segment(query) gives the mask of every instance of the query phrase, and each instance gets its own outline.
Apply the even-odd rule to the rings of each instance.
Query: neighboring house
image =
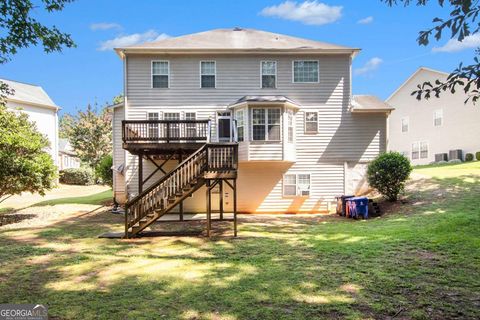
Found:
[[[7,96],[6,103],[7,108],[13,110],[19,110],[29,115],[29,120],[35,123],[38,130],[40,132],[46,136],[50,142],[48,150],[56,166],[58,166],[58,112],[60,108],[55,104],[42,87],[36,85],[28,84],[10,80],[0,79],[0,81],[6,83],[10,88],[14,90],[14,94]]]
[[[435,162],[435,154],[449,153],[450,150],[462,150],[463,156],[467,153],[474,153],[480,150],[480,108],[469,102],[465,104],[466,96],[462,88],[457,88],[457,93],[442,92],[440,98],[433,96],[429,99],[418,100],[411,93],[417,89],[417,85],[428,81],[434,84],[437,79],[441,81],[446,80],[448,74],[443,72],[421,67],[408,78],[386,101],[390,105],[395,108],[389,119],[389,139],[388,146],[389,150],[399,151],[408,157],[415,166]]]
[[[59,154],[58,156],[59,164],[58,166],[59,170],[62,170],[70,168],[79,168],[81,163],[79,158],[75,154],[74,150],[67,139],[59,139]]]
[[[214,203],[221,207],[223,198],[226,211],[237,205],[237,211],[253,213],[326,212],[333,203],[336,195],[356,192],[364,183],[365,165],[386,149],[386,131],[387,117],[392,108],[374,97],[358,96],[352,102],[351,83],[351,61],[360,50],[351,48],[261,31],[236,28],[214,30],[115,50],[124,62],[125,102],[113,107],[114,168],[118,168],[114,183],[115,196],[118,201],[130,200],[127,206],[133,222],[127,228],[144,217],[147,211],[157,209],[162,212],[177,204],[180,211],[205,212],[207,199],[204,192],[190,192],[201,178],[212,188]],[[232,181],[223,191],[223,184],[211,179],[234,179],[238,193],[237,202]],[[179,162],[186,159],[187,163],[175,169]],[[145,226],[134,226],[136,232]]]

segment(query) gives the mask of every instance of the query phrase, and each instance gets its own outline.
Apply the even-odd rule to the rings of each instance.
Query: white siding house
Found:
[[[392,108],[372,97],[358,96],[358,103],[353,103],[351,91],[351,61],[360,50],[315,41],[255,30],[235,28],[214,30],[115,50],[124,62],[125,103],[114,107],[114,167],[125,169],[115,174],[114,190],[117,201],[122,202],[139,194],[139,177],[149,178],[145,185],[146,189],[164,175],[161,171],[152,174],[160,162],[146,161],[139,175],[139,158],[122,148],[122,120],[211,120],[212,141],[230,141],[233,130],[237,133],[239,153],[238,184],[238,211],[251,213],[322,212],[327,211],[338,194],[361,192],[366,164],[380,153],[386,150],[387,118]],[[205,192],[197,192],[185,200],[185,212],[205,212]],[[177,165],[178,161],[172,161],[165,166],[167,172]],[[231,194],[226,193],[226,206],[232,206]],[[229,124],[235,127],[229,133]]]
[[[30,121],[34,122],[38,130],[47,137],[50,142],[48,150],[56,166],[59,166],[58,157],[58,112],[60,108],[56,105],[44,90],[39,86],[15,81],[0,79],[0,81],[5,83],[14,91],[13,95],[7,96],[6,103],[7,108],[11,110],[18,110],[27,114],[28,114]]]
[[[414,165],[428,164],[435,161],[435,154],[449,153],[450,150],[462,150],[463,155],[480,151],[480,108],[469,102],[465,104],[466,96],[462,89],[457,87],[457,93],[443,92],[439,98],[433,97],[427,100],[418,100],[410,94],[417,89],[417,85],[429,80],[433,85],[437,79],[442,81],[446,80],[448,74],[443,72],[421,67],[408,79],[385,101],[395,108],[389,119],[389,149],[400,152],[409,157]]]
[[[59,144],[58,165],[58,169],[61,170],[72,168],[80,168],[81,163],[80,159],[76,156],[75,152],[69,141],[66,139],[59,139]]]

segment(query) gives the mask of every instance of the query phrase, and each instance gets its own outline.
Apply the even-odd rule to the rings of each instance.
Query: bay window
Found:
[[[252,108],[252,140],[261,141],[279,141],[281,138],[281,127],[280,123],[281,115],[281,108]]]
[[[237,128],[238,141],[244,141],[244,133],[245,121],[244,117],[245,111],[244,109],[239,109],[241,110],[236,110],[235,115],[236,122]]]

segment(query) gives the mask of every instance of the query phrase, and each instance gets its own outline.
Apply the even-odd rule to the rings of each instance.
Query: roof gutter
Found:
[[[50,105],[38,103],[16,99],[7,97],[6,100],[9,101],[24,104],[47,108],[53,110],[57,110],[55,111],[61,110],[61,107],[54,105]]]
[[[115,51],[119,57],[123,59],[128,54],[170,54],[174,55],[191,54],[283,54],[287,55],[298,54],[320,54],[324,55],[347,54],[353,58],[362,50],[357,48],[351,49],[307,49],[303,48],[293,49],[224,49],[220,48],[204,49],[191,48],[179,49],[145,48],[132,47],[130,48],[114,48]]]

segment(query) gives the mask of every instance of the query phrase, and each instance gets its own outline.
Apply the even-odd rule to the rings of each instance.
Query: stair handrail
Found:
[[[155,183],[150,186],[144,190],[132,199],[126,202],[125,207],[128,208],[144,196],[161,184],[176,172],[178,168],[182,167],[184,164],[188,162],[194,157],[201,152],[206,149],[207,145],[205,144],[195,152],[188,157],[183,161],[175,168],[168,173],[162,177]]]

